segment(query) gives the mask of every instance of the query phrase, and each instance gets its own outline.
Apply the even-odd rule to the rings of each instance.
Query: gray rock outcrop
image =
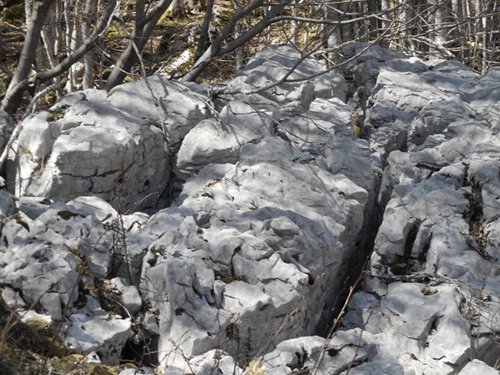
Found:
[[[346,62],[339,72],[319,74],[323,66],[310,56],[290,72],[302,55],[291,46],[271,47],[259,51],[233,79],[213,85],[186,85],[157,77],[122,85],[109,92],[85,91],[67,96],[48,113],[44,111],[24,121],[16,152],[12,152],[6,177],[12,193],[1,192],[0,282],[4,302],[24,308],[35,305],[33,312],[50,319],[69,351],[87,354],[94,351],[101,361],[116,362],[129,355],[127,348],[148,347],[148,360],[166,374],[244,374],[250,362],[255,374],[281,375],[299,373],[346,375],[494,374],[500,356],[498,307],[500,302],[500,156],[500,94],[497,68],[481,76],[455,61],[424,61],[375,46],[356,57],[367,45],[351,44],[342,51]],[[272,83],[289,73],[293,82]]]

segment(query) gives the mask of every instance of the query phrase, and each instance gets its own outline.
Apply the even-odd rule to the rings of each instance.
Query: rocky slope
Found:
[[[134,358],[133,349],[146,347],[149,364],[160,362],[156,370],[170,374],[242,373],[251,359],[258,358],[269,375],[302,372],[332,374],[494,374],[500,356],[498,311],[500,296],[499,274],[500,178],[499,172],[500,70],[494,68],[482,77],[453,61],[422,61],[375,46],[356,57],[365,46],[354,44],[344,48],[344,58],[349,60],[338,73],[321,73],[321,64],[309,57],[289,76],[290,82],[255,92],[285,75],[301,56],[290,46],[267,48],[257,54],[232,80],[212,86],[187,85],[157,77],[122,85],[109,93],[93,90],[68,95],[51,110],[27,119],[8,162],[6,188],[0,192],[0,208],[3,214],[0,261],[1,298],[8,304],[32,309],[23,318],[34,316],[49,320],[70,352],[96,355],[104,363]],[[369,260],[356,290],[349,293],[349,305],[339,313],[343,301],[367,256]]]

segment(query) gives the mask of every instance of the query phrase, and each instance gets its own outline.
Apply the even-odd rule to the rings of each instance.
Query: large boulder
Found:
[[[133,335],[130,317],[122,308],[123,300],[132,302],[124,290],[110,290],[111,283],[107,278],[108,274],[115,272],[113,258],[122,251],[120,234],[106,228],[117,222],[116,212],[105,202],[97,198],[84,197],[68,203],[38,204],[34,210],[35,202],[24,202],[20,209],[27,208],[26,212],[20,211],[9,217],[3,229],[1,239],[4,246],[0,260],[0,283],[3,287],[2,296],[6,304],[20,307],[48,317],[49,321],[58,326],[61,339],[70,352],[82,353],[97,352],[102,360],[117,364],[126,341]]]
[[[161,211],[164,233],[151,247],[144,263],[142,293],[153,307],[160,309],[160,353],[171,353],[165,356],[164,363],[184,367],[184,356],[200,355],[224,342],[226,351],[241,358],[250,358],[273,347],[284,339],[313,333],[326,323],[338,287],[347,270],[342,266],[359,252],[357,242],[363,223],[363,213],[368,200],[368,192],[340,173],[329,173],[324,162],[296,149],[278,137],[267,137],[256,143],[250,143],[240,148],[238,164],[209,164],[185,184],[176,208]],[[290,318],[284,318],[292,311]]]
[[[144,81],[125,84],[111,91],[108,96],[104,91],[89,90],[66,97],[49,112],[42,112],[25,120],[17,142],[17,149],[11,153],[7,179],[12,183],[12,191],[18,196],[41,196],[60,201],[67,201],[83,195],[96,195],[104,199],[121,212],[154,208],[162,198],[168,199],[168,193],[164,194],[170,180],[170,159],[184,137],[195,124],[207,117],[206,103],[201,95],[180,84],[170,83],[158,77],[151,77]]]
[[[366,115],[363,126],[370,143],[374,163],[382,169],[378,204],[384,209],[382,221],[376,236],[362,291],[352,297],[342,328],[349,332],[360,327],[383,338],[384,344],[377,344],[377,353],[369,362],[385,355],[403,366],[405,374],[455,374],[463,368],[464,373],[480,364],[467,364],[473,355],[493,367],[500,355],[500,347],[492,342],[500,330],[500,322],[495,313],[500,289],[497,278],[500,260],[496,232],[500,208],[498,201],[500,182],[498,172],[498,123],[496,89],[490,85],[496,69],[481,77],[456,62],[426,61],[427,68],[410,70],[392,65],[389,53],[387,62],[382,63],[369,59],[354,65],[353,72],[371,72],[372,87],[364,90]],[[418,61],[406,59],[414,67],[419,66]],[[377,69],[367,70],[367,64]],[[490,105],[492,110],[485,110],[485,105]]]

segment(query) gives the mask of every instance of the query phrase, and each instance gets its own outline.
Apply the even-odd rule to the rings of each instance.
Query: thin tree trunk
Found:
[[[78,61],[89,51],[93,48],[95,43],[102,35],[109,26],[113,14],[116,9],[117,0],[110,0],[107,5],[105,12],[99,23],[90,37],[77,50],[70,54],[60,63],[55,68],[48,71],[40,72],[29,78],[30,69],[33,62],[37,44],[39,39],[42,26],[47,13],[54,0],[45,0],[43,3],[39,2],[40,4],[34,12],[31,24],[28,30],[17,70],[4,98],[0,109],[10,113],[14,113],[18,107],[24,92],[30,87],[34,87],[36,83],[43,83],[67,71],[74,63]]]
[[[433,23],[432,28],[433,29],[432,36],[433,41],[436,45],[436,52],[439,52],[445,44],[447,39],[446,36],[446,32],[444,27],[446,20],[446,16],[444,7],[440,5],[440,0],[436,0],[434,4],[435,4],[435,10]]]
[[[194,56],[193,61],[197,61],[201,57],[205,50],[205,46],[208,39],[209,28],[213,11],[214,4],[214,0],[208,0],[206,7],[205,15],[201,30],[196,52]]]
[[[292,0],[284,0],[278,5],[274,5],[261,21],[254,26],[237,39],[224,45],[222,44],[233,30],[239,20],[262,5],[263,0],[255,0],[245,7],[236,11],[227,24],[204,54],[196,61],[192,69],[183,77],[182,82],[194,81],[208,65],[212,59],[232,52],[243,45],[270,25],[275,17],[281,12],[285,5],[289,4]]]
[[[136,18],[132,37],[126,49],[120,57],[113,70],[108,78],[105,88],[108,91],[114,87],[122,83],[125,77],[133,66],[139,61],[139,57],[136,52],[133,43],[139,51],[142,51],[147,41],[158,21],[162,15],[172,2],[172,0],[161,0],[146,16],[145,9],[145,0],[138,0],[136,8]]]
[[[238,71],[242,69],[244,65],[243,66],[244,55],[243,46],[240,47],[235,50],[235,70]],[[236,39],[240,37],[243,33],[243,26],[242,24],[241,19],[236,22],[233,35],[234,39]],[[234,10],[237,11],[241,6],[239,2],[240,1],[234,0]]]
[[[25,0],[25,9],[26,25],[28,29],[32,19],[33,5],[32,0]]]
[[[84,13],[86,16],[82,24],[82,34],[86,39],[91,33],[91,25],[95,20],[96,14],[97,0],[87,0],[85,6]],[[83,89],[90,89],[94,87],[94,51],[89,51],[84,58],[84,68],[83,85]]]
[[[292,43],[296,46],[297,44],[298,24],[298,22],[292,19],[290,28],[291,38]],[[294,0],[294,3],[292,13],[292,17],[297,17],[297,9],[300,0]]]
[[[328,8],[326,12],[326,18],[327,20],[335,22],[335,24],[327,26],[326,29],[327,34],[326,38],[327,46],[327,66],[336,64],[339,57],[337,50],[342,43],[341,24],[340,26],[341,16],[338,10]]]
[[[30,19],[27,20],[28,28],[16,71],[8,88],[1,106],[1,109],[9,113],[13,113],[21,100],[24,93],[30,86],[22,84],[30,73],[31,68],[35,61],[36,53],[40,38],[41,31],[45,20],[54,0],[45,0],[42,2],[34,2]]]
[[[83,27],[83,23],[84,6],[81,0],[76,0],[69,14],[70,21],[72,26],[68,33],[67,37],[71,41],[68,43],[69,47],[69,51],[74,51],[78,49],[83,43],[82,31]],[[66,86],[68,92],[72,92],[73,90],[78,88],[78,80],[82,77],[77,74],[82,68],[79,64],[75,64],[69,69],[68,76],[68,83]],[[88,5],[89,0],[87,0]]]

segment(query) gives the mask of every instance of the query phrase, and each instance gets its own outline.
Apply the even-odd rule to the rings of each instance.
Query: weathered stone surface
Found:
[[[231,163],[237,162],[240,148],[246,144],[271,135],[272,114],[262,111],[256,112],[250,105],[234,100],[224,107],[217,119],[204,120],[187,134],[177,155],[176,172],[181,178],[185,179],[197,172],[204,166],[210,163],[217,163],[224,162]]]
[[[160,351],[166,353],[174,352],[176,344],[185,352],[196,356],[216,347],[218,335],[223,334],[229,339],[227,351],[233,354],[237,351],[236,336],[246,345],[240,349],[240,355],[246,357],[263,342],[273,346],[284,338],[313,332],[333,301],[323,292],[336,283],[336,279],[342,272],[340,266],[355,251],[358,234],[363,224],[363,212],[368,193],[341,174],[331,174],[307,154],[302,153],[278,137],[268,137],[255,144],[249,143],[240,149],[238,165],[208,165],[196,176],[187,181],[179,199],[179,207],[172,211],[184,210],[179,220],[169,222],[163,235],[151,247],[144,263],[142,293],[153,306],[160,309]],[[301,311],[269,342],[269,335],[283,323],[283,316],[299,306]],[[172,353],[166,360],[168,364],[183,365],[183,359]],[[162,215],[170,213],[168,208]]]
[[[95,315],[91,317],[85,314],[74,314],[69,317],[71,322],[66,333],[65,343],[71,351],[84,352],[96,351],[100,358],[111,364],[116,364],[119,360],[123,346],[128,338],[132,336],[131,324],[129,319],[112,319],[107,314],[101,315]]]
[[[280,106],[287,105],[289,111],[300,112],[308,109],[311,102],[316,98],[330,99],[336,97],[345,103],[347,87],[346,81],[340,74],[328,73],[317,75],[326,68],[313,58],[308,57],[291,72],[298,60],[305,58],[293,45],[279,46],[268,46],[257,53],[248,63],[246,67],[235,75],[227,84],[226,91],[230,93],[245,93],[245,95],[236,95],[238,99],[247,101],[259,107],[279,109]],[[247,95],[254,91],[274,84],[289,73],[288,80],[303,80],[308,82],[286,82],[266,90],[254,95]]]
[[[500,357],[499,335],[500,269],[500,111],[497,68],[480,77],[458,62],[437,60],[423,61],[375,46],[356,57],[367,45],[353,44],[342,50],[347,61],[338,74],[327,73],[298,83],[288,82],[251,94],[284,76],[301,56],[292,46],[270,47],[260,51],[234,79],[209,88],[210,101],[203,88],[154,78],[117,87],[109,94],[90,90],[66,96],[58,105],[69,105],[62,119],[48,121],[46,112],[27,119],[9,169],[20,169],[14,191],[22,196],[0,195],[0,208],[3,214],[0,256],[0,282],[4,302],[24,308],[41,298],[33,314],[62,324],[61,338],[75,352],[96,352],[97,360],[117,361],[127,339],[136,346],[150,341],[166,374],[242,374],[256,357],[269,375],[291,375],[302,371],[326,375],[368,374],[437,375],[492,373]],[[371,248],[373,252],[337,330],[328,339],[318,336],[331,328],[333,303],[348,274],[355,280],[356,265]],[[322,69],[320,63],[309,57],[289,77],[293,79],[309,77]],[[167,194],[144,201],[149,213],[126,211],[152,191],[162,194],[166,187]],[[162,124],[167,132],[169,149],[165,149]]]
[[[2,295],[7,304],[16,304],[21,307],[35,306],[36,311],[48,315],[52,321],[64,324],[60,334],[63,341],[71,351],[85,353],[95,349],[103,360],[114,362],[119,360],[123,346],[132,333],[130,320],[124,320],[119,316],[108,316],[98,300],[105,289],[95,285],[101,285],[110,271],[112,262],[113,234],[108,232],[101,221],[92,214],[97,213],[104,221],[107,217],[101,208],[113,211],[107,203],[94,197],[82,197],[73,202],[78,208],[70,204],[57,203],[51,204],[34,199],[23,199],[20,208],[30,214],[31,218],[21,211],[10,217],[2,231],[2,240],[6,247],[0,255],[0,284],[5,286]],[[123,290],[126,306],[135,313],[142,306],[136,287],[129,287],[136,290]],[[16,303],[17,293],[19,297]]]
[[[168,156],[177,151],[184,136],[199,122],[209,116],[206,99],[199,90],[154,76],[145,81],[135,82],[117,87],[109,93],[88,90],[70,95],[54,106],[53,110],[63,108],[57,118],[44,112],[25,120],[18,141],[18,151],[11,154],[11,160],[8,170],[9,181],[18,180],[12,187],[16,195],[41,196],[55,200],[66,201],[84,195],[96,195],[107,201],[118,211],[125,212],[131,208],[136,209],[154,208],[169,182],[170,169]]]
[[[460,371],[459,375],[474,375],[478,374],[487,375],[497,375],[499,371],[487,365],[483,362],[479,360],[475,359],[469,363]]]
[[[146,198],[143,204],[147,207],[155,203],[165,188],[168,181],[168,162],[167,153],[163,146],[163,136],[160,130],[140,120],[123,113],[106,104],[87,101],[80,101],[67,109],[64,118],[57,121],[46,122],[47,112],[42,113],[25,121],[18,140],[20,156],[13,155],[14,161],[11,165],[10,179],[21,179],[15,190],[16,195],[41,196],[56,200],[68,201],[82,195],[98,195],[113,205],[116,209],[125,211],[142,198]]]
[[[4,111],[0,111],[0,149],[2,153],[4,149],[14,128],[14,122],[11,116],[5,112]]]
[[[127,284],[129,283],[125,280],[120,278],[114,278],[110,280],[112,285],[113,283],[117,290],[121,292],[121,296],[123,300],[123,304],[127,311],[126,312],[132,316],[135,316],[140,310],[142,306],[142,301],[138,290],[136,286]]]
[[[500,353],[499,345],[487,345],[488,338],[500,330],[497,319],[491,319],[496,301],[485,305],[476,299],[492,301],[498,299],[498,283],[495,275],[499,258],[497,254],[495,222],[500,214],[498,203],[498,156],[497,118],[495,110],[487,114],[483,105],[497,103],[493,87],[488,85],[495,71],[482,78],[458,63],[450,62],[426,62],[430,69],[408,69],[419,65],[414,62],[400,68],[389,64],[396,60],[389,53],[382,64],[377,57],[352,64],[358,87],[357,98],[361,98],[361,107],[366,108],[365,131],[369,138],[374,162],[384,168],[379,193],[379,203],[384,209],[384,216],[376,237],[368,274],[364,281],[363,292],[353,296],[344,323],[345,330],[363,326],[368,332],[384,336],[391,345],[389,350],[378,343],[379,353],[384,352],[403,366],[405,374],[454,374],[467,364],[472,351],[490,365],[494,365]],[[362,87],[362,76],[367,77],[368,83]],[[492,93],[491,97],[485,94],[487,86]],[[478,325],[470,328],[471,318]]]
[[[158,76],[149,76],[146,81],[142,80],[118,86],[110,91],[108,99],[110,105],[130,115],[162,130],[161,122],[163,122],[170,146],[173,150],[177,151],[183,138],[196,124],[210,115],[206,96],[206,92],[196,86],[167,80]]]

